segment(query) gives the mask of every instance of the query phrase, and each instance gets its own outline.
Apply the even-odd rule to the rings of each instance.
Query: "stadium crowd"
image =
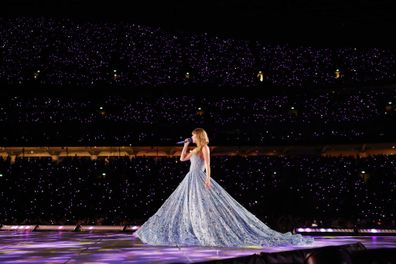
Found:
[[[315,94],[276,95],[261,97],[193,97],[185,96],[137,97],[129,98],[120,96],[88,97],[24,96],[7,96],[0,98],[0,138],[2,146],[57,145],[173,145],[177,141],[188,136],[195,127],[203,127],[209,132],[213,145],[301,144],[390,141],[394,140],[396,101],[396,88],[383,89],[369,88],[350,91],[323,91]]]
[[[249,210],[269,225],[279,230],[289,230],[294,227],[309,226],[314,223],[324,227],[355,228],[395,228],[396,156],[375,155],[365,158],[306,156],[213,156],[211,160],[211,175],[227,192]],[[49,158],[33,158],[19,157],[13,164],[9,158],[0,158],[0,197],[3,207],[0,211],[0,224],[105,224],[109,225],[122,224],[141,224],[157,210],[183,179],[189,168],[189,162],[181,162],[178,157],[120,157],[91,159],[78,157],[69,157],[53,161]]]
[[[70,18],[28,17],[1,17],[0,22],[0,81],[9,84],[37,83],[46,86],[77,86],[82,88],[101,84],[131,88],[144,86],[155,87],[163,86],[170,87],[176,86],[253,87],[267,84],[279,87],[325,86],[341,84],[353,84],[386,82],[395,81],[396,57],[392,49],[352,47],[338,47],[328,48],[269,43],[255,40],[242,40],[234,38],[215,36],[205,33],[170,32],[154,27],[133,24],[128,22],[79,20]]]

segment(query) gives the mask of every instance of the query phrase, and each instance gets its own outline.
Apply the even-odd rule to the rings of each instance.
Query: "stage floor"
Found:
[[[303,246],[268,248],[269,247],[243,249],[203,247],[176,247],[152,246],[144,245],[140,240],[133,238],[131,233],[119,233],[53,232],[18,232],[0,231],[0,263],[121,263],[190,263],[251,255],[262,252],[275,252],[320,247],[332,245],[341,245],[362,242],[368,249],[375,248],[396,248],[396,236],[313,236],[316,241],[309,246]]]

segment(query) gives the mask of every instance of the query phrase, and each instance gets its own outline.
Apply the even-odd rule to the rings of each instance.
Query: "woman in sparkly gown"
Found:
[[[191,160],[190,169],[182,181],[154,215],[149,218],[133,235],[145,243],[152,245],[181,246],[205,246],[228,247],[255,247],[297,245],[313,243],[313,238],[304,237],[299,234],[280,233],[271,229],[246,209],[233,198],[211,177],[210,164],[210,150],[208,146],[209,140],[206,132],[201,127],[192,131],[192,142],[198,145],[190,153],[186,153],[190,141],[186,138],[180,159],[182,161]]]

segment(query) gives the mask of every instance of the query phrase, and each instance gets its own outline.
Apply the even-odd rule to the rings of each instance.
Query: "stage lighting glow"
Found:
[[[135,225],[131,226],[126,226],[125,231],[137,231],[135,230],[139,229],[140,226],[136,226]]]
[[[34,76],[33,74],[34,80],[35,78],[36,80],[39,75],[40,74],[40,70],[37,70],[34,74]]]
[[[1,230],[18,231],[33,231],[36,227],[36,225],[3,225],[0,229]]]
[[[84,231],[123,231],[124,227],[125,226],[80,226],[80,230],[83,232]]]
[[[263,82],[264,80],[264,75],[262,71],[260,70],[257,75],[258,78],[260,82]]]
[[[56,225],[38,225],[35,231],[73,231],[77,228],[76,227],[75,225],[60,225],[62,226]]]
[[[341,73],[339,69],[336,69],[335,72],[335,78],[337,79],[341,78]]]
[[[375,228],[367,229],[359,229],[357,230],[349,228],[303,228],[299,227],[301,228],[295,228],[296,232],[305,233],[351,233],[372,234],[396,234],[396,229],[379,229]]]
[[[360,233],[379,234],[396,234],[396,229],[380,229],[375,228],[371,229],[358,229],[358,232]]]

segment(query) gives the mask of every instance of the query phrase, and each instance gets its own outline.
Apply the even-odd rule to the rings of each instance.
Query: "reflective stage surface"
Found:
[[[133,238],[131,233],[118,233],[58,232],[54,231],[46,232],[22,232],[0,231],[0,263],[121,263],[191,263],[252,255],[262,252],[276,252],[327,246],[334,245],[342,245],[362,242],[367,249],[382,248],[396,248],[396,236],[313,236],[317,242],[308,246],[281,247],[271,248],[266,247],[238,249],[232,248],[197,247],[170,247],[145,245],[140,240]]]

